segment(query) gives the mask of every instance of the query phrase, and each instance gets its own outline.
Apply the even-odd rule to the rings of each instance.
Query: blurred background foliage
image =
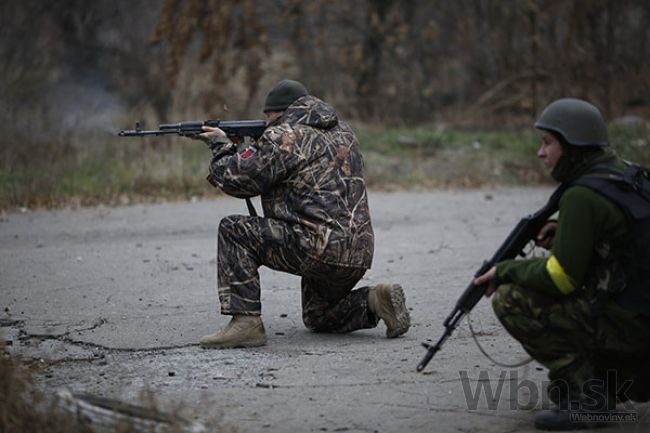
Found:
[[[536,135],[529,128],[537,113],[549,102],[563,96],[586,98],[598,106],[612,123],[613,142],[627,158],[649,163],[647,119],[650,111],[650,4],[647,0],[523,0],[519,1],[447,0],[238,0],[59,0],[55,2],[26,0],[0,2],[0,119],[2,143],[0,158],[0,208],[110,203],[202,196],[214,193],[203,179],[210,154],[197,144],[180,138],[120,139],[114,134],[141,119],[149,128],[164,122],[211,118],[228,119],[261,118],[260,106],[268,89],[281,78],[302,80],[312,93],[330,102],[358,131],[366,161],[368,182],[373,187],[470,186],[499,183],[532,183],[549,180],[535,160]]]

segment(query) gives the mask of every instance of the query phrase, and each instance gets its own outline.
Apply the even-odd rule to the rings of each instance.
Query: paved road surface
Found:
[[[422,375],[414,371],[424,352],[420,342],[440,337],[442,322],[480,263],[488,258],[520,217],[542,206],[551,190],[546,188],[514,188],[489,190],[370,193],[370,202],[376,236],[376,252],[373,266],[361,283],[398,282],[404,286],[414,325],[402,339],[385,339],[385,327],[343,335],[313,334],[301,325],[299,278],[262,268],[263,317],[269,338],[268,345],[255,350],[203,351],[196,342],[228,321],[218,313],[215,286],[216,229],[221,216],[246,212],[243,201],[228,198],[188,203],[11,214],[0,221],[0,332],[14,354],[43,360],[46,366],[37,383],[47,389],[62,387],[136,402],[143,391],[152,391],[163,405],[183,401],[185,413],[200,420],[217,419],[220,424],[244,432],[531,432],[534,415],[544,404],[545,371],[535,363],[515,369],[497,367],[480,354],[464,322]],[[483,346],[502,361],[512,363],[526,357],[519,345],[508,337],[485,300],[471,317]],[[612,428],[607,431],[649,431],[648,405],[636,405],[641,422]]]

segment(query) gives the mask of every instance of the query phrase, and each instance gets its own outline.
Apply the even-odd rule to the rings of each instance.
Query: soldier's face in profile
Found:
[[[539,157],[549,172],[552,171],[555,166],[562,155],[563,150],[559,141],[551,133],[543,131],[541,138],[541,145],[537,153],[538,159]]]

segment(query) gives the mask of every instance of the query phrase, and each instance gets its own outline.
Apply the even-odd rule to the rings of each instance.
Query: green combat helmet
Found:
[[[594,146],[603,147],[608,146],[608,136],[606,123],[600,111],[593,105],[583,100],[570,98],[565,98],[554,101],[546,107],[534,125],[536,128],[551,131],[559,134],[570,144],[576,146]]]

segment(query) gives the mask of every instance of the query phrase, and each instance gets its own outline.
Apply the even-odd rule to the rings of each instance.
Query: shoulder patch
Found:
[[[257,151],[254,147],[250,146],[240,152],[240,157],[243,159],[247,159],[253,156]]]

